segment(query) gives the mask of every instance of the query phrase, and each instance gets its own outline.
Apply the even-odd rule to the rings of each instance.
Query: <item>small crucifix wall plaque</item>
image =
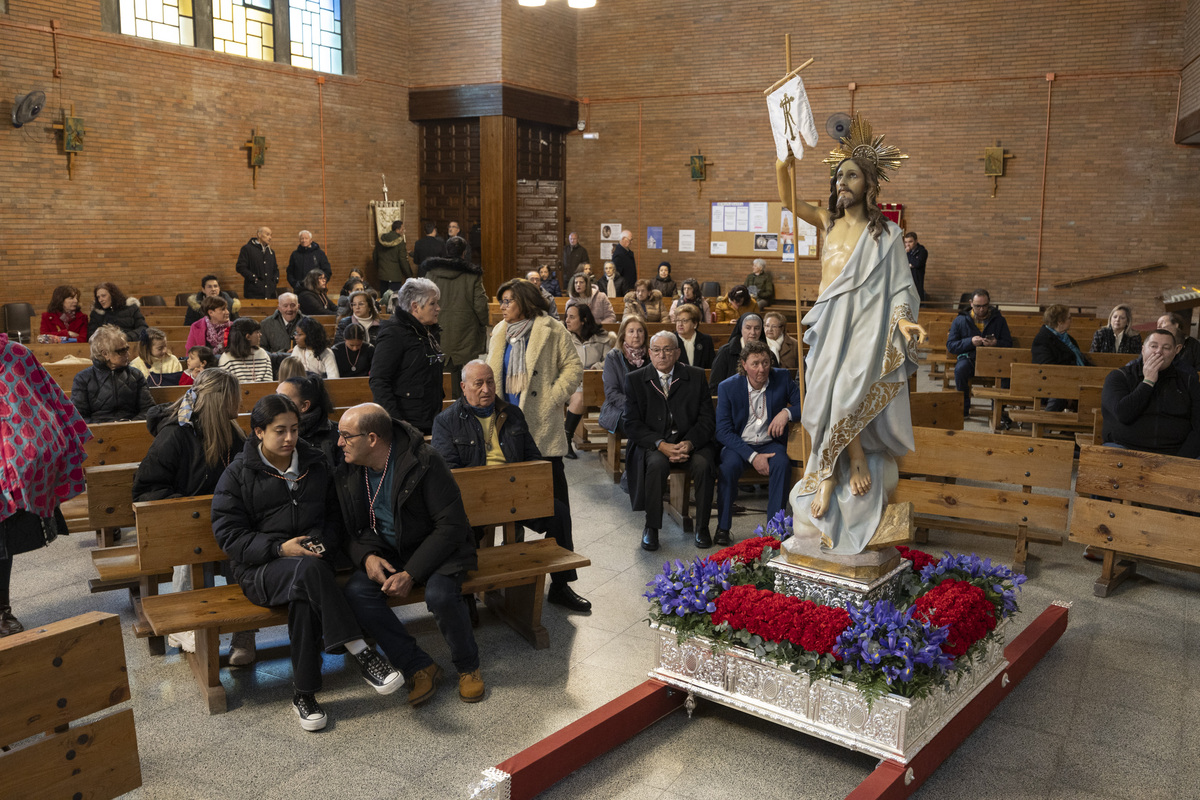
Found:
[[[985,148],[984,156],[980,157],[984,160],[984,175],[992,179],[992,188],[991,197],[995,198],[998,178],[1004,176],[1005,160],[1016,156],[1005,153],[997,139],[995,145]]]
[[[703,183],[706,179],[706,166],[713,164],[715,162],[707,161],[698,149],[698,154],[690,156],[690,162],[691,180],[698,182],[698,198],[702,191]]]
[[[249,164],[253,171],[253,183],[255,190],[257,187],[257,170],[261,167],[265,166],[265,152],[269,146],[266,141],[265,135],[258,135],[256,130],[252,130],[251,140],[244,144],[243,148],[248,150],[249,154]]]
[[[74,116],[74,105],[72,104],[69,115],[64,110],[62,122],[53,124],[52,128],[63,132],[63,147],[68,159],[68,166],[69,180],[73,180],[73,169],[75,156],[83,151],[84,136],[86,132],[83,118]]]

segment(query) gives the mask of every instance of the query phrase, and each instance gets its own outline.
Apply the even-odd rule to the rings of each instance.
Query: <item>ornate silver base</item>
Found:
[[[713,653],[711,640],[696,637],[679,644],[674,630],[654,625],[659,633],[659,665],[649,676],[688,692],[842,746],[878,757],[906,763],[1007,666],[1001,645],[992,646],[951,690],[939,690],[921,701],[890,695],[877,699],[870,708],[854,686],[835,678],[812,681],[806,673],[792,673],[789,668],[759,660],[750,650],[732,647],[719,654]],[[1000,636],[1008,623],[1005,619],[995,629]]]
[[[789,563],[784,555],[780,554],[768,564],[775,573],[775,591],[804,599],[809,599],[820,604],[842,607],[886,600],[895,602],[900,590],[902,577],[911,567],[911,562],[902,558],[900,564],[888,573],[870,582],[864,582],[822,571],[799,566]]]

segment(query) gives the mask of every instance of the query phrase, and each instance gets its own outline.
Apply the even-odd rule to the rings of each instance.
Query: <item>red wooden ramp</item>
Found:
[[[628,740],[683,705],[687,693],[655,680],[649,680],[500,764],[487,772],[494,789],[477,788],[477,796],[524,800],[532,798],[566,776]],[[926,781],[943,762],[1039,662],[1066,630],[1069,605],[1056,603],[1046,609],[1004,649],[1009,666],[964,707],[908,764],[885,760],[848,796],[846,800],[890,800],[907,797]]]

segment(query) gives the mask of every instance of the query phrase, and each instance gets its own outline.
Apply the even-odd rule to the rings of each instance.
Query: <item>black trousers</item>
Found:
[[[291,643],[291,656],[295,689],[302,693],[315,693],[321,689],[321,663],[322,641],[326,652],[362,636],[361,629],[341,589],[336,582],[334,568],[323,559],[308,557],[284,557],[270,562],[253,573],[253,586],[242,585],[248,599],[260,606],[288,605],[288,630]]]
[[[697,530],[704,530],[709,526],[715,482],[718,471],[716,454],[711,446],[705,446],[692,452],[688,461],[683,465],[689,470],[694,488],[696,509],[695,520]],[[643,474],[646,521],[647,528],[662,529],[663,495],[667,487],[667,477],[673,465],[658,449],[643,452],[644,464]]]

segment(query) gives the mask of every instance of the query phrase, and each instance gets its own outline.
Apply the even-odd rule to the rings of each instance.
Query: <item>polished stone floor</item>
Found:
[[[576,525],[576,549],[593,560],[575,585],[596,607],[591,615],[570,614],[547,604],[544,616],[552,645],[538,652],[485,610],[477,633],[489,695],[483,704],[463,704],[449,685],[423,709],[409,709],[402,694],[377,697],[342,657],[326,657],[322,703],[332,720],[326,731],[302,732],[291,710],[290,668],[280,627],[259,633],[260,647],[269,648],[252,668],[222,670],[231,708],[225,715],[207,716],[185,661],[170,647],[165,657],[149,657],[145,643],[126,632],[126,648],[145,786],[129,797],[182,799],[193,798],[467,798],[481,772],[641,683],[652,666],[653,641],[645,620],[644,584],[666,559],[689,558],[697,552],[689,539],[669,522],[657,554],[638,549],[641,519],[629,510],[627,495],[605,478],[593,453],[567,465]],[[1147,567],[1106,600],[1091,594],[1099,566],[1081,559],[1081,548],[1069,543],[1062,547],[1034,544],[1017,631],[1055,600],[1073,601],[1068,630],[1047,657],[915,795],[920,798],[1191,798],[1200,792],[1200,732],[1193,722],[1199,714],[1200,578],[1190,573]],[[678,711],[544,793],[549,798],[842,798],[873,770],[875,760],[703,701],[692,720]],[[88,595],[91,537],[75,536],[16,559],[12,606],[28,627],[98,608],[132,619],[127,594]],[[925,549],[975,552],[1008,561],[1010,541],[935,532]],[[446,647],[425,614],[408,608],[405,617],[416,619],[421,643],[445,668],[450,668]],[[766,495],[743,495],[740,501],[754,512],[735,519],[734,536],[745,538],[762,519]]]

